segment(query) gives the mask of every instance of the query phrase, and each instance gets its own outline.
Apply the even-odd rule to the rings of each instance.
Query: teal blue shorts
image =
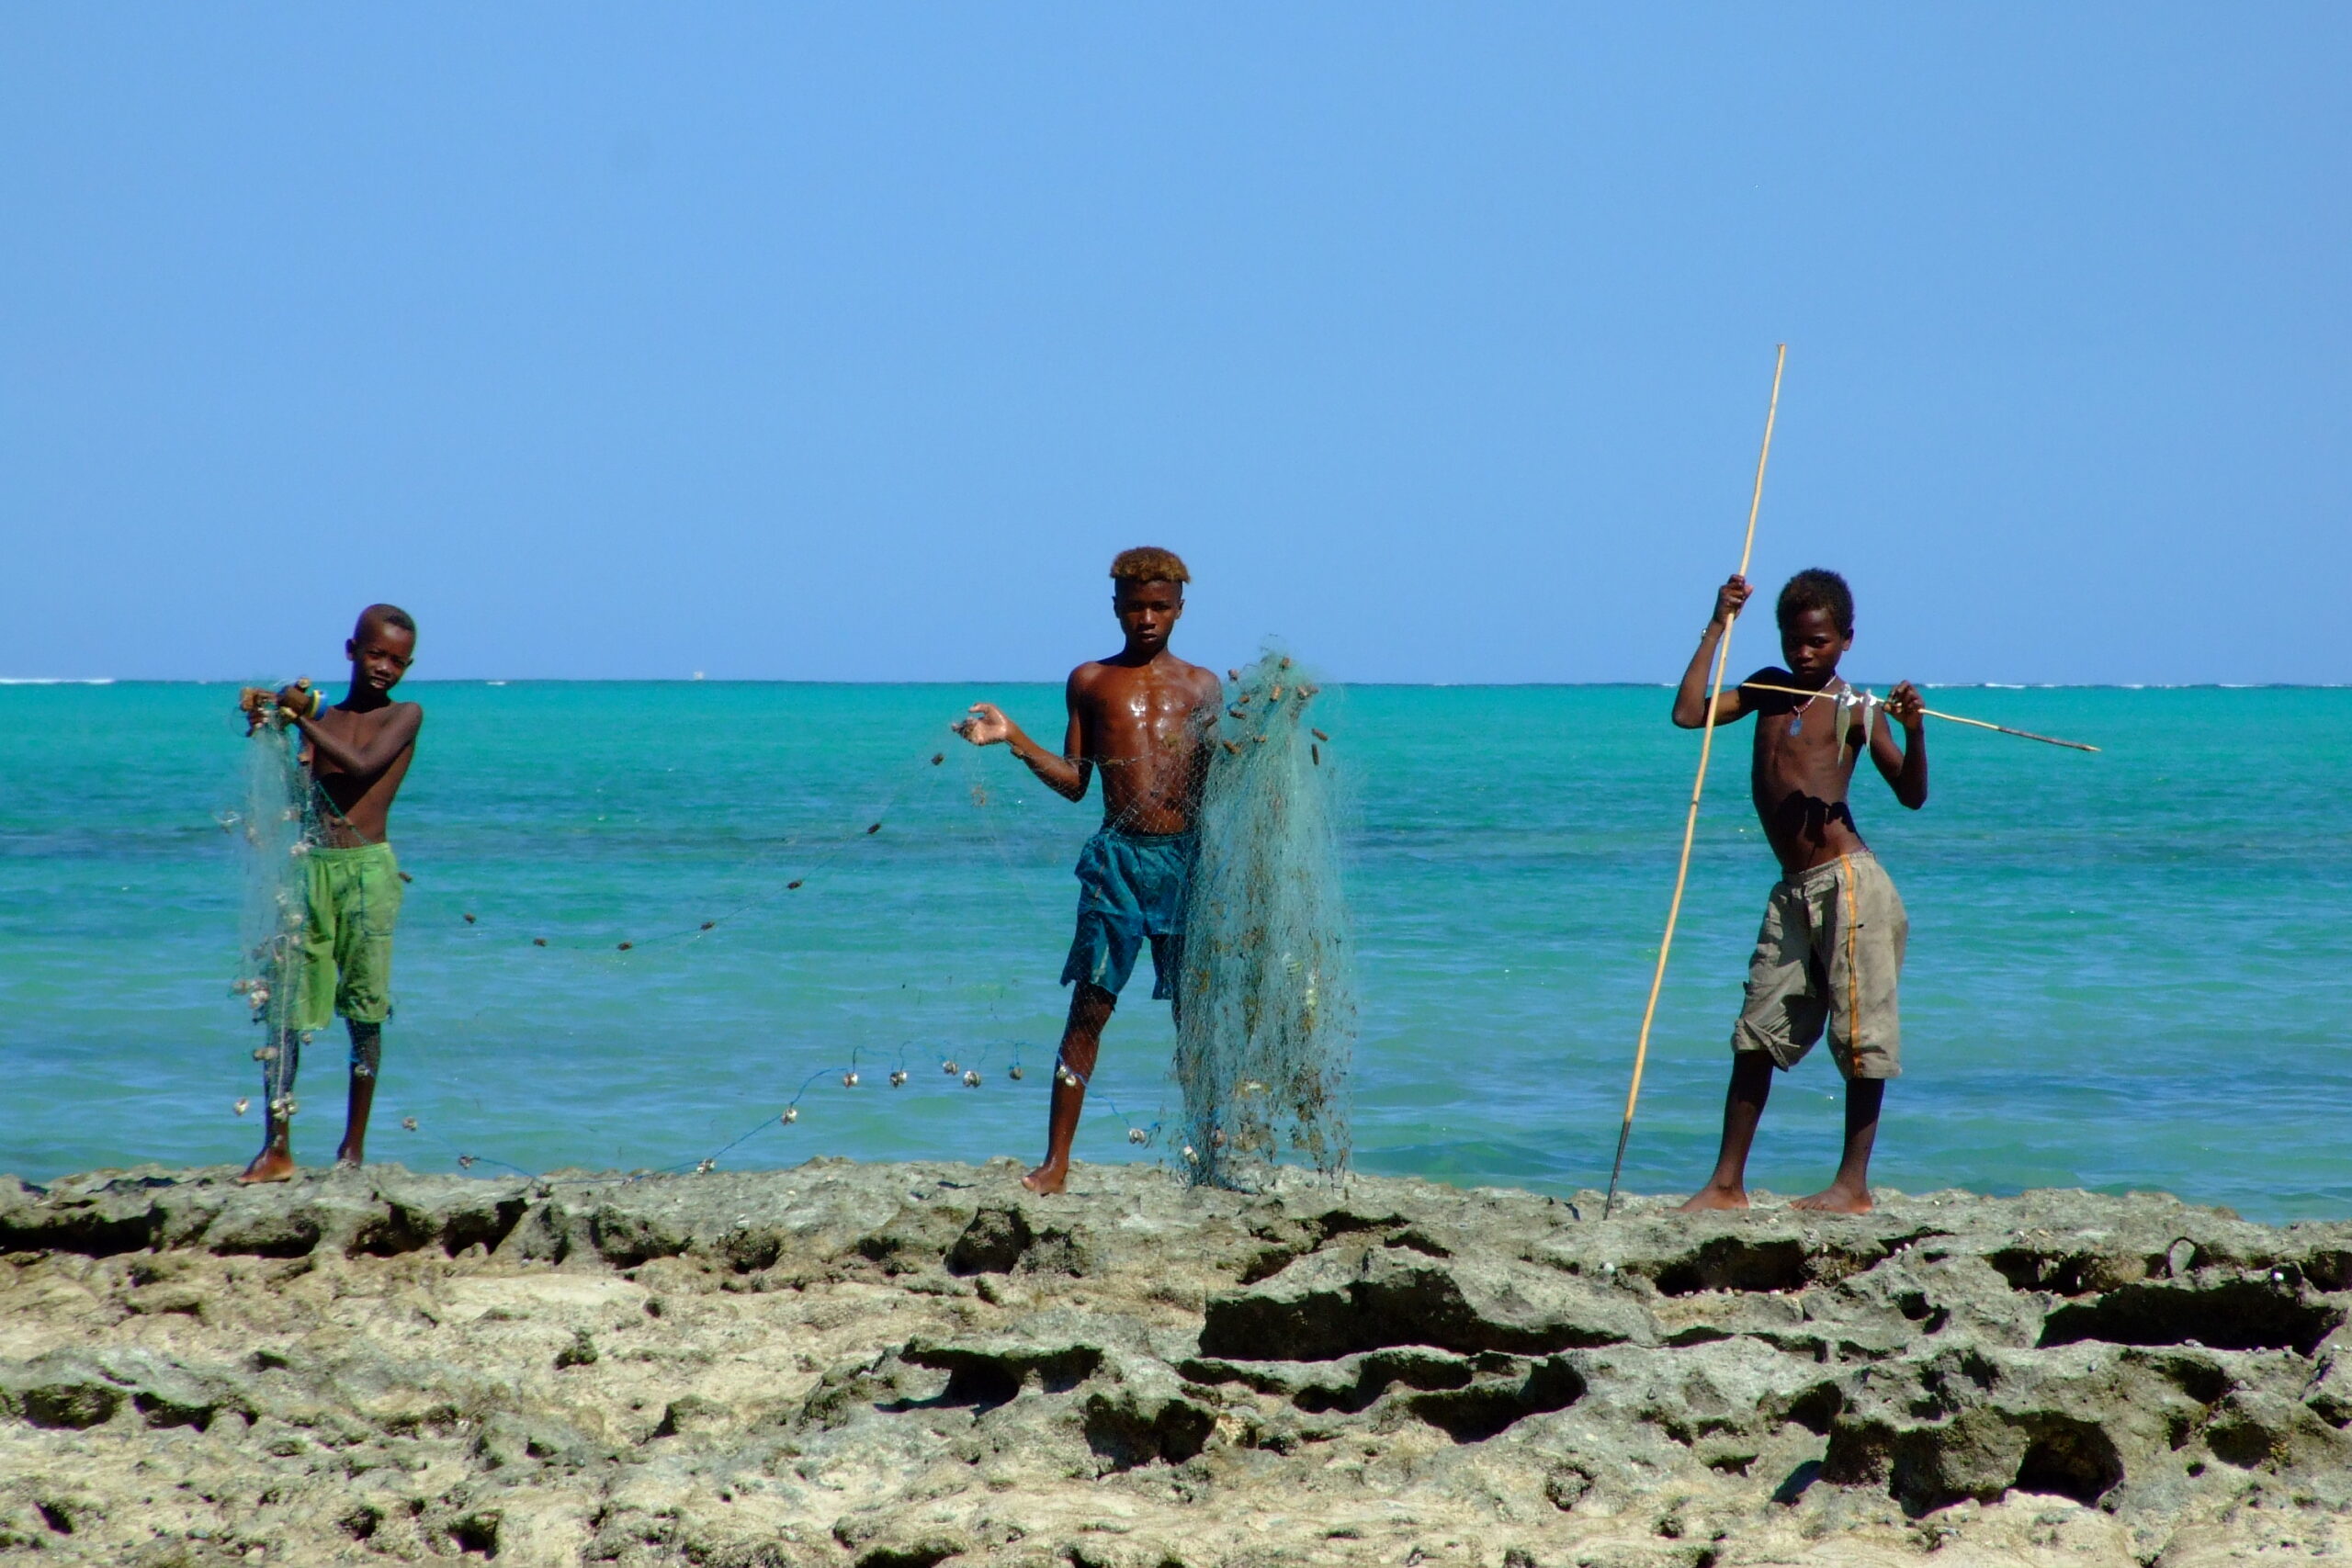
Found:
[[[1153,954],[1156,999],[1174,998],[1182,961],[1185,898],[1197,852],[1197,834],[1141,835],[1106,827],[1087,841],[1075,868],[1081,888],[1075,935],[1060,978],[1063,984],[1085,983],[1115,995],[1124,989],[1147,942]]]

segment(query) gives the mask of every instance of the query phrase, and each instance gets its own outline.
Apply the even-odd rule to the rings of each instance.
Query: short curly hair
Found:
[[[1782,588],[1776,605],[1776,619],[1784,632],[1795,615],[1813,609],[1827,612],[1841,637],[1851,637],[1854,629],[1855,613],[1853,597],[1847,581],[1836,571],[1818,568],[1798,571]]]
[[[1139,547],[1121,551],[1111,563],[1110,575],[1115,581],[1139,582],[1163,581],[1182,584],[1191,581],[1189,570],[1182,559],[1173,552],[1158,547]]]

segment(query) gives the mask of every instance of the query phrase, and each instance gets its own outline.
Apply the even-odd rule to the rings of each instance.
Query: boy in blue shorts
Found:
[[[1175,657],[1167,644],[1182,611],[1188,568],[1172,551],[1143,547],[1123,552],[1113,561],[1114,609],[1125,637],[1120,653],[1080,665],[1068,677],[1066,742],[1058,754],[1038,744],[992,704],[976,704],[958,731],[974,745],[1006,744],[1046,785],[1072,801],[1082,799],[1094,769],[1102,770],[1103,825],[1081,852],[1076,871],[1081,888],[1075,937],[1061,976],[1074,989],[1052,1086],[1047,1157],[1023,1179],[1035,1192],[1058,1193],[1066,1184],[1071,1143],[1104,1027],[1146,944],[1153,953],[1155,998],[1178,999],[1184,900],[1194,853],[1194,824],[1206,763],[1205,747],[1223,691],[1213,672]]]

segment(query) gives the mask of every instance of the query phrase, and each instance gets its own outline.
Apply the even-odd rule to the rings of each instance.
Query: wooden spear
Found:
[[[1608,1218],[1612,1212],[1640,1090],[1649,1041],[1686,885],[1699,809],[1710,760],[1716,714],[1736,616],[1735,610],[1719,642],[1702,731],[1701,754],[1687,814],[1678,874],[1641,1027],[1603,1216]],[[1766,425],[1756,474],[1738,574],[1744,578],[1748,570],[1787,348],[1779,344]]]
[[[1921,711],[1928,716],[1995,731],[2031,740],[2092,752],[2100,751],[2097,746],[2039,734],[1989,722],[1923,707]],[[1820,694],[1815,691],[1751,681],[1741,682],[1741,689],[1770,692],[1810,698]]]

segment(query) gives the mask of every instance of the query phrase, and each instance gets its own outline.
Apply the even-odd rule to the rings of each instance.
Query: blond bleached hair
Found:
[[[1182,559],[1173,552],[1158,547],[1139,547],[1121,551],[1112,561],[1110,575],[1114,581],[1163,581],[1182,584],[1191,581],[1189,570]]]

